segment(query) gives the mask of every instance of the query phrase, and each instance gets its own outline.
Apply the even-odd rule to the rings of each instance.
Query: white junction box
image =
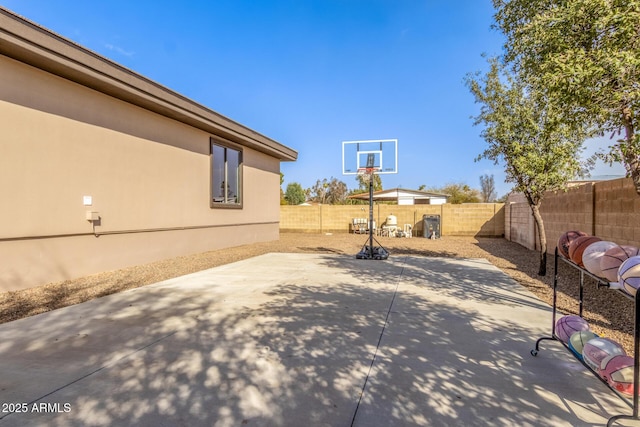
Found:
[[[91,211],[86,211],[86,220],[89,221],[97,221],[101,218],[99,216],[99,212]]]

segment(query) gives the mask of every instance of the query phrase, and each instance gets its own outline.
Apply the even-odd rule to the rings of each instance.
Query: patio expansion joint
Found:
[[[401,268],[396,281],[393,294],[388,308],[382,328],[379,335],[377,345],[371,360],[371,362],[366,375],[351,422],[350,426],[353,427],[358,413],[358,410],[362,401],[367,384],[370,376],[383,338],[393,307],[405,268],[407,257],[404,257],[400,264]]]

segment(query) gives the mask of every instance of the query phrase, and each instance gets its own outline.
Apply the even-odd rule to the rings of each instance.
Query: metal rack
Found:
[[[635,301],[634,333],[634,377],[633,398],[631,399],[623,395],[613,388],[583,361],[576,357],[574,353],[570,351],[570,353],[601,381],[605,384],[626,403],[632,408],[632,415],[617,415],[610,418],[607,423],[608,427],[613,425],[616,421],[624,419],[631,420],[639,420],[639,405],[638,386],[640,382],[640,330],[639,326],[640,314],[640,292],[636,292],[635,298],[622,290],[617,290],[620,295]],[[556,334],[557,294],[558,270],[558,258],[580,272],[579,293],[579,316],[582,317],[583,311],[583,298],[584,280],[585,276],[593,278],[597,283],[597,288],[610,287],[609,283],[599,277],[592,274],[565,257],[559,256],[557,246],[555,250],[554,267],[553,291],[552,330],[551,336],[539,338],[536,342],[535,349],[530,350],[533,357],[538,355],[540,343],[545,340],[549,340],[558,341],[569,350],[568,344],[564,343]]]

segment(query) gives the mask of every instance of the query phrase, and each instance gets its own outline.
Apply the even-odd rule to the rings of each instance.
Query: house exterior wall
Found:
[[[243,147],[243,209],[210,208],[210,137],[215,135],[7,57],[0,54],[0,193],[3,199],[0,216],[0,291],[9,291],[171,257],[278,238],[279,218],[279,159],[247,147]],[[86,211],[98,211],[100,218],[95,228],[85,218]],[[92,196],[93,206],[83,206],[83,196]]]

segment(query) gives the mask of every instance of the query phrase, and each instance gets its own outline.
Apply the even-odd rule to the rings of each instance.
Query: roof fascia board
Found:
[[[4,8],[0,7],[0,54],[30,65],[103,93],[197,128],[217,136],[222,137],[285,161],[292,161],[298,159],[296,151],[191,100],[163,86],[109,60],[38,25],[18,16]]]

